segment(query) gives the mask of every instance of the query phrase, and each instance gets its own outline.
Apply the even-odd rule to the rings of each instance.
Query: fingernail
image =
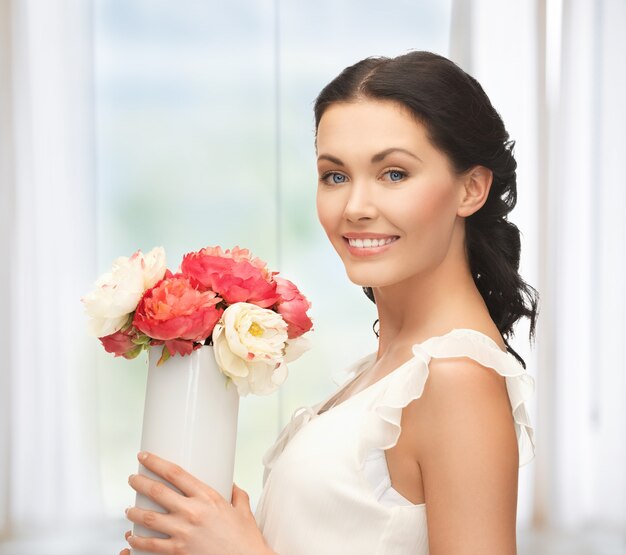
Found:
[[[128,480],[129,484],[131,480],[134,476],[134,474],[130,474],[132,475],[129,475]]]
[[[130,506],[125,509],[125,514],[127,514],[130,508],[131,508]]]
[[[138,459],[141,461],[145,460],[147,456],[147,453],[143,451],[140,451],[138,454]]]

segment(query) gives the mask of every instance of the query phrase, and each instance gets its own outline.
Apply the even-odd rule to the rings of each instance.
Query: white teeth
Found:
[[[392,237],[385,239],[372,239],[368,238],[364,239],[354,239],[350,238],[348,239],[350,246],[361,248],[365,248],[378,247],[395,241],[398,237]]]

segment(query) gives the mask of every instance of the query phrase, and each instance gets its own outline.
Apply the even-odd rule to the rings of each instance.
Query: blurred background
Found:
[[[241,398],[235,481],[250,494],[253,511],[262,488],[262,457],[296,408],[317,402],[335,391],[342,368],[376,348],[375,307],[349,279],[317,220],[313,101],[322,87],[348,65],[370,55],[394,56],[412,50],[430,50],[451,58],[480,81],[517,143],[518,203],[509,218],[522,230],[521,276],[540,291],[540,310],[536,344],[528,342],[528,322],[520,322],[510,343],[525,360],[537,387],[530,409],[537,440],[536,460],[519,470],[518,541],[520,554],[626,554],[626,423],[625,342],[626,198],[623,166],[626,120],[626,3],[622,0],[386,0],[303,1],[259,0],[165,2],[160,0],[0,0],[0,554],[116,554],[124,545],[124,509],[135,501],[126,477],[136,471],[147,367],[145,355],[133,361],[112,358],[87,333],[81,298],[116,257],[163,245],[171,268],[177,267],[184,253],[210,245],[246,247],[296,284],[312,302],[313,348],[290,366],[285,386],[270,396]]]

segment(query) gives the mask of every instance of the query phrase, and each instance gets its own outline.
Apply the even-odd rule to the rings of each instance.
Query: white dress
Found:
[[[402,408],[421,396],[429,372],[428,365],[431,358],[467,356],[504,376],[513,414],[518,443],[520,467],[534,457],[533,430],[524,403],[534,394],[534,380],[512,354],[504,351],[487,335],[472,329],[456,328],[447,333],[413,345],[411,358],[382,378],[318,415],[318,410],[330,399],[338,397],[337,393],[315,405],[299,407],[263,457],[264,466],[263,487],[255,512],[255,519],[270,547],[280,555],[428,555],[427,512],[425,504],[414,504],[391,487],[384,451],[394,446],[399,438]],[[355,378],[377,360],[375,351],[359,359],[345,371]]]

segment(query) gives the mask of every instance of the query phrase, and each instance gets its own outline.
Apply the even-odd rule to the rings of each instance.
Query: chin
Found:
[[[373,269],[367,269],[362,268],[358,271],[352,271],[346,266],[346,273],[349,280],[355,285],[363,287],[382,288],[396,285],[404,282],[411,277],[411,274],[407,275],[403,272],[400,271],[394,274],[387,269],[387,275],[381,275],[382,271],[376,271]]]
[[[384,287],[385,285],[389,285],[389,282],[381,281],[380,276],[376,277],[368,277],[364,275],[367,272],[363,272],[359,275],[354,275],[347,272],[348,277],[351,282],[355,285],[363,287]]]

